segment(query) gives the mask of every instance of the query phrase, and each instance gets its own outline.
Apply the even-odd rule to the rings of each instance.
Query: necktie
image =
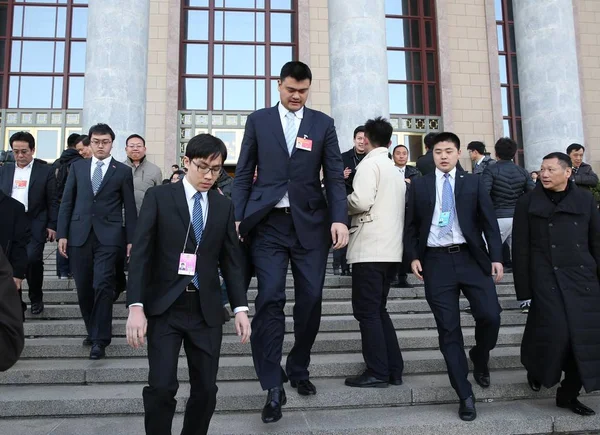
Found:
[[[454,196],[451,184],[450,185],[449,174],[445,173],[444,176],[445,179],[443,184],[442,195],[442,212],[449,212],[448,224],[440,229],[439,238],[444,237],[452,231],[455,209]]]
[[[286,117],[286,122],[285,137],[288,150],[289,154],[291,155],[295,145],[297,132],[296,131],[295,121],[296,115],[292,112],[288,112],[285,117]]]
[[[95,164],[97,165],[94,171],[92,178],[92,186],[94,195],[96,195],[102,182],[102,169],[101,169],[104,164],[102,161],[99,161]]]
[[[192,226],[194,231],[195,237],[197,244],[199,244],[201,240],[204,226],[203,209],[202,211],[201,199],[202,197],[200,192],[196,192],[194,196],[194,203],[192,217]],[[195,286],[199,289],[199,277],[196,272],[192,281]]]

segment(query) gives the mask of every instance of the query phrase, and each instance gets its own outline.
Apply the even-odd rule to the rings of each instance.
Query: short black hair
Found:
[[[363,125],[356,127],[354,131],[353,138],[356,139],[356,137],[360,132],[365,133],[365,126]]]
[[[560,152],[553,152],[543,157],[543,160],[547,160],[556,158],[559,162],[560,166],[564,168],[562,169],[572,168],[572,162],[571,158],[567,154]]]
[[[75,145],[76,145],[81,142],[84,146],[89,146],[91,141],[90,140],[89,136],[85,135],[79,135],[75,143]]]
[[[435,133],[428,133],[424,138],[424,142],[426,149],[430,150],[434,148],[433,147],[435,143],[435,137],[438,135]]]
[[[186,147],[185,156],[192,160],[197,158],[214,159],[221,155],[224,164],[227,158],[227,148],[221,139],[212,135],[205,133],[194,136],[189,142]]]
[[[407,147],[403,144],[400,144],[396,145],[393,149],[392,154],[394,153],[397,148],[402,147],[406,149],[408,153],[409,150],[408,147]]]
[[[503,137],[498,140],[495,145],[495,152],[497,157],[501,160],[508,160],[508,161],[513,159],[517,151],[517,143],[512,139],[508,137]]]
[[[582,148],[585,153],[585,147],[582,145],[577,143],[573,143],[567,147],[566,154],[570,155],[573,151],[578,151]]]
[[[471,141],[467,146],[467,150],[473,151],[477,151],[480,154],[484,155],[486,151],[486,148],[484,143],[479,141]]]
[[[171,168],[177,168],[178,171],[179,169],[179,165],[175,164],[171,165]]]
[[[17,141],[27,142],[31,151],[35,149],[35,140],[32,134],[28,132],[22,131],[20,131],[15,133],[10,137],[9,142],[12,149],[12,147],[14,142]]]
[[[298,61],[290,61],[285,64],[282,68],[280,74],[280,80],[283,82],[287,77],[291,77],[297,81],[302,81],[308,79],[311,84],[312,82],[312,73],[308,65],[302,62]]]
[[[145,139],[141,136],[137,134],[131,134],[126,140],[126,146],[130,139],[134,139],[135,138],[140,139],[143,143],[144,148],[146,145]]]
[[[458,151],[459,149],[460,151],[460,141],[459,137],[455,134],[451,132],[441,132],[435,136],[432,147],[435,147],[436,144],[443,142],[450,142],[454,144]]]
[[[80,136],[80,134],[78,133],[73,133],[69,135],[67,139],[67,148],[74,148],[78,142],[77,140]]]
[[[109,125],[103,123],[99,123],[90,127],[88,135],[91,138],[93,134],[100,135],[110,134],[112,141],[116,140],[115,139],[115,134],[114,132]]]
[[[170,180],[172,179],[174,175],[178,175],[179,179],[181,180],[185,176],[185,172],[182,170],[177,170],[172,173],[169,179]]]
[[[371,144],[375,147],[388,147],[390,142],[393,131],[393,128],[390,122],[386,119],[382,117],[378,117],[374,119],[369,119],[365,124],[365,135],[368,139]]]

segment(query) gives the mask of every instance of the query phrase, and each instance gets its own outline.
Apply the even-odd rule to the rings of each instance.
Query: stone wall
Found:
[[[304,33],[308,27],[309,35],[308,41],[301,33],[299,40],[300,44],[308,42],[309,46],[309,59],[301,59],[308,62],[313,74],[313,82],[312,82],[310,99],[308,103],[311,108],[322,111],[328,114],[331,114],[330,95],[330,72],[328,18],[328,4],[327,0],[309,0],[307,1],[299,1],[301,8],[303,3],[309,5],[309,20],[308,25],[301,29]],[[302,45],[299,51],[303,51]]]

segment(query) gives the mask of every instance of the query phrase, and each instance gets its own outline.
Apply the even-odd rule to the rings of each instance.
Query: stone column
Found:
[[[565,151],[568,145],[574,142],[583,143],[584,135],[574,17],[572,0],[513,0],[514,16],[523,131],[525,162],[528,170],[539,170],[543,156],[554,151]]]
[[[89,0],[83,120],[84,130],[97,123],[106,123],[115,131],[116,137],[113,147],[112,154],[115,159],[122,161],[126,158],[124,147],[126,138],[133,132],[145,136],[147,66],[150,4],[149,0]]]
[[[353,132],[356,127],[364,123],[367,119],[379,116],[389,117],[389,103],[386,32],[384,0],[328,0],[331,97],[332,116],[335,120],[337,133],[342,152],[353,147]]]

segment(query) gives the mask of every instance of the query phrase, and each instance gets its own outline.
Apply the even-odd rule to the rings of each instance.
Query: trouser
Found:
[[[43,301],[43,291],[42,293],[44,269],[43,254],[45,242],[41,242],[32,237],[27,246],[28,265],[27,268],[26,277],[28,284],[29,290],[28,292],[31,303],[38,303]]]
[[[578,397],[583,385],[581,379],[581,378],[573,352],[571,347],[568,352],[563,363],[563,370],[565,374],[560,386],[557,390],[556,399],[559,401],[567,402]]]

